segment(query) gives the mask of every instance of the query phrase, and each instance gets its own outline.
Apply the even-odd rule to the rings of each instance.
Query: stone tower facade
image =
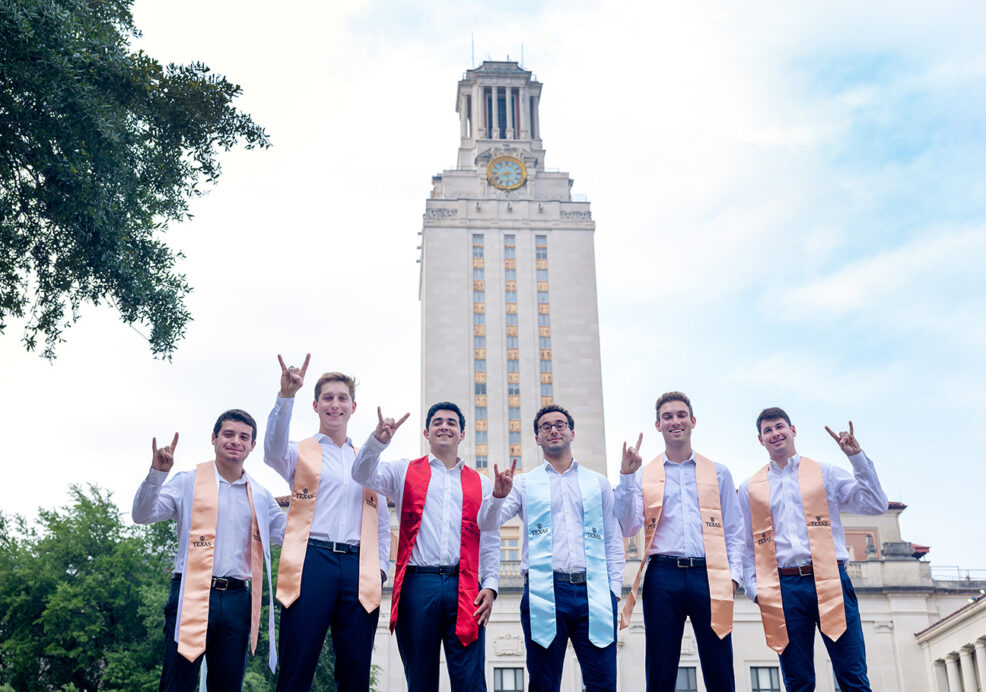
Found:
[[[546,168],[538,114],[542,85],[516,62],[488,61],[466,73],[458,85],[456,107],[460,121],[460,143],[456,168],[435,175],[424,215],[421,246],[420,297],[422,308],[422,410],[441,399],[459,403],[468,420],[461,455],[482,472],[491,473],[494,462],[502,468],[517,458],[518,469],[529,470],[542,462],[533,434],[533,416],[542,405],[555,402],[567,408],[576,420],[574,454],[582,465],[606,473],[593,224],[588,201],[573,199],[569,174]]]

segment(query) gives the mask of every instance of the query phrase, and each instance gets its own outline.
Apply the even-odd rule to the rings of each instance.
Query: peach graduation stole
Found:
[[[695,453],[696,479],[700,511],[703,518],[702,532],[706,559],[706,568],[710,591],[711,625],[714,632],[722,639],[732,630],[733,614],[733,592],[726,548],[717,474],[713,463],[705,457]],[[644,501],[645,527],[645,545],[643,557],[621,615],[621,628],[627,627],[638,597],[639,586],[661,515],[665,486],[664,456],[660,455],[645,466],[642,475],[642,489]]]
[[[841,581],[837,563],[824,482],[820,466],[816,461],[801,456],[798,472],[799,485],[809,540],[813,574],[818,602],[820,630],[832,640],[838,639],[846,629],[846,623]],[[751,479],[748,487],[756,569],[757,599],[761,612],[767,645],[780,654],[786,648],[789,639],[784,615],[774,537],[774,528],[770,505],[770,490],[768,477],[769,463],[759,470]]]
[[[193,661],[205,651],[209,609],[209,600],[212,583],[218,509],[218,486],[216,480],[214,462],[208,461],[196,466],[192,504],[189,525],[189,540],[183,581],[178,643],[178,652],[189,661]],[[247,481],[247,492],[251,510],[251,525],[250,534],[252,590],[251,627],[251,651],[255,652],[258,639],[263,569],[263,549],[254,505],[251,484]]]
[[[278,574],[277,599],[287,608],[300,596],[301,578],[319,486],[322,464],[322,451],[318,440],[312,437],[298,443],[298,456]],[[368,613],[379,607],[381,600],[381,581],[377,565],[378,555],[378,496],[373,492],[364,488],[361,521],[359,563],[359,600]]]

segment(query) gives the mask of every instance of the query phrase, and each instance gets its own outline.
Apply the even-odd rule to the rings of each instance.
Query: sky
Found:
[[[606,432],[610,478],[617,479],[621,443],[644,431],[643,456],[650,459],[663,449],[653,425],[653,401],[664,390],[685,390],[696,408],[695,448],[730,467],[738,483],[767,461],[753,425],[760,408],[779,404],[794,418],[799,452],[849,468],[824,426],[845,430],[850,419],[890,498],[909,505],[901,518],[903,540],[930,546],[933,565],[986,570],[986,543],[981,538],[986,365],[986,177],[986,46],[981,39],[986,7],[975,3],[728,3],[459,2],[236,3],[138,0],[133,11],[144,36],[134,44],[164,62],[202,61],[244,88],[238,105],[268,130],[273,148],[222,154],[223,175],[208,195],[192,201],[193,220],[171,225],[163,239],[186,256],[179,265],[194,289],[187,302],[194,319],[171,362],[154,360],[145,339],[107,308],[86,307],[52,364],[22,350],[20,323],[0,337],[3,451],[0,511],[29,515],[66,502],[68,485],[92,483],[109,490],[125,510],[149,465],[151,440],[180,432],[175,467],[188,468],[211,457],[211,423],[227,407],[247,408],[263,427],[279,386],[278,352],[297,365],[311,351],[311,374],[334,369],[355,374],[360,383],[350,433],[358,444],[373,430],[378,404],[387,414],[413,413],[392,447],[418,450],[420,334],[417,247],[431,176],[455,165],[459,133],[455,88],[464,71],[486,59],[519,60],[543,83],[540,117],[547,166],[571,172],[574,192],[588,196],[594,217]],[[248,470],[279,495],[287,485],[263,465],[260,448],[247,460]],[[314,431],[318,420],[301,398],[291,427],[296,440]]]

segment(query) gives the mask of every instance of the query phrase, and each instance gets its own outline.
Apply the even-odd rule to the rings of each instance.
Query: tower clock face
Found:
[[[490,183],[499,189],[512,190],[520,187],[526,180],[526,168],[521,160],[510,156],[499,156],[491,161],[487,170],[487,176]]]

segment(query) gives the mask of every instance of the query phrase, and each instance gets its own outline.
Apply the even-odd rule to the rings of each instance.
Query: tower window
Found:
[[[480,268],[474,268],[473,272],[473,276],[474,280],[484,280],[485,276],[484,275],[484,268],[478,267]]]
[[[511,326],[518,326],[518,317],[516,313],[507,313],[505,317],[506,317],[506,325]]]
[[[505,303],[517,303],[517,295],[516,291],[505,291]]]
[[[474,313],[474,325],[485,325],[485,313]]]
[[[536,247],[536,259],[547,259],[547,247]]]
[[[543,304],[549,303],[548,292],[543,291],[539,291],[537,295],[538,295],[538,303]],[[476,302],[481,302],[480,300]]]
[[[519,338],[515,336],[507,336],[506,339],[506,344],[508,349],[515,349],[519,347]]]
[[[550,315],[546,313],[538,315],[538,322],[539,326],[550,326]]]
[[[508,407],[508,418],[511,420],[520,420],[520,411],[519,407]]]
[[[486,371],[486,359],[475,359],[474,364],[474,371],[478,372],[482,372]]]
[[[551,348],[551,341],[550,337],[539,337],[539,349],[547,349]],[[476,337],[479,338],[483,338],[485,342],[485,337]]]
[[[551,373],[551,360],[541,360],[540,363],[540,372],[545,373]]]
[[[486,337],[481,335],[475,335],[474,338],[474,348],[486,348]],[[548,347],[542,346],[543,349]]]
[[[550,383],[541,383],[541,394],[544,398],[544,396],[553,396],[553,385]]]
[[[520,431],[509,431],[509,444],[521,444],[521,435]]]
[[[505,281],[516,281],[516,269],[505,269]]]
[[[477,444],[487,444],[488,440],[488,435],[487,431],[484,430],[480,431],[475,431],[475,440]]]
[[[481,456],[477,456],[475,462],[476,468],[483,469],[488,468],[488,458],[485,454]]]
[[[548,281],[548,271],[545,269],[538,269],[537,272],[537,281]]]
[[[487,384],[484,382],[475,382],[475,395],[486,395],[487,391]]]
[[[475,410],[476,420],[485,420],[487,417],[487,407],[476,407]]]
[[[508,383],[508,396],[519,396],[520,392],[519,391],[519,383],[514,382],[512,383]]]
[[[473,245],[473,258],[484,258],[484,249],[482,245]]]
[[[516,246],[515,235],[511,234],[504,235],[504,242],[505,246]]]
[[[474,291],[474,295],[473,302],[477,303],[481,303],[485,301],[485,291]]]
[[[507,362],[508,368],[508,372],[519,372],[519,361],[515,359],[509,359]]]
[[[513,246],[506,246],[504,249],[505,259],[515,259],[516,255],[516,248]]]

